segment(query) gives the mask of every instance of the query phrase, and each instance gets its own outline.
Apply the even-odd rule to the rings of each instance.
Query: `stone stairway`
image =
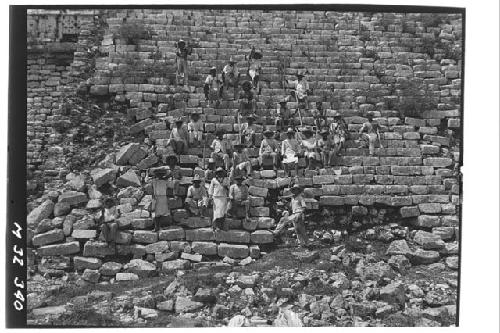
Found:
[[[127,105],[126,125],[132,142],[124,142],[115,152],[115,160],[108,164],[103,162],[88,181],[97,191],[100,180],[117,184],[120,189],[120,235],[116,249],[95,240],[97,234],[92,219],[78,215],[78,209],[84,206],[89,210],[97,208],[95,198],[73,199],[82,195],[78,191],[67,199],[59,197],[56,201],[69,203],[72,218],[61,218],[57,229],[38,229],[32,241],[39,256],[72,255],[79,269],[97,270],[118,254],[155,263],[165,270],[184,268],[191,262],[210,261],[217,257],[239,259],[259,257],[260,248],[274,242],[270,229],[275,225],[270,209],[277,193],[286,195],[293,180],[282,171],[260,170],[257,165],[257,149],[248,149],[255,168],[249,181],[251,200],[250,220],[226,219],[228,231],[212,232],[210,219],[190,216],[183,207],[184,196],[194,174],[204,177],[210,149],[201,147],[189,148],[188,154],[179,156],[182,177],[180,196],[168,199],[175,225],[158,232],[149,231],[153,225],[148,210],[151,200],[151,187],[138,177],[141,172],[160,164],[166,155],[165,144],[170,135],[169,125],[176,116],[187,120],[191,112],[200,113],[204,124],[205,146],[209,147],[217,130],[223,129],[228,140],[235,142],[238,138],[237,101],[223,100],[217,108],[207,107],[203,92],[203,83],[210,67],[216,65],[219,73],[231,55],[237,62],[241,73],[246,71],[245,55],[249,53],[251,44],[263,52],[261,80],[263,88],[257,98],[257,147],[262,139],[262,130],[273,129],[276,103],[289,93],[281,86],[278,68],[281,59],[286,58],[289,65],[285,70],[285,79],[292,80],[299,69],[308,69],[307,77],[313,91],[308,109],[302,112],[303,125],[313,125],[312,109],[315,102],[321,101],[330,122],[334,110],[340,113],[348,125],[349,134],[342,156],[336,158],[335,167],[307,171],[301,158],[296,182],[303,187],[309,211],[329,210],[335,215],[349,216],[362,223],[389,210],[396,213],[400,222],[439,234],[446,227],[456,234],[459,228],[460,188],[456,171],[460,156],[456,141],[460,125],[460,61],[444,58],[444,53],[430,58],[424,48],[424,39],[438,32],[439,38],[454,43],[461,38],[461,22],[450,16],[450,24],[443,23],[438,27],[424,27],[418,14],[395,14],[388,20],[384,14],[280,11],[276,12],[236,10],[118,10],[108,12],[107,27],[99,46],[100,56],[95,59],[95,70],[86,84],[90,96]],[[390,104],[401,96],[399,84],[409,78],[419,78],[428,85],[437,99],[436,107],[414,117],[405,116]],[[182,38],[197,45],[189,58],[190,72],[188,87],[175,87],[175,43]],[[368,156],[367,149],[357,148],[358,131],[370,113],[380,125],[383,148],[376,148],[374,156]],[[124,23],[144,25],[152,38],[138,40],[133,45],[119,36],[119,29]],[[146,136],[157,146],[157,156],[151,154],[143,141]],[[134,271],[120,265],[115,273]],[[413,26],[415,32],[403,32],[408,24]],[[126,72],[133,69],[132,63],[143,71]],[[298,105],[289,101],[288,107],[294,109]],[[161,69],[156,76],[151,69]]]

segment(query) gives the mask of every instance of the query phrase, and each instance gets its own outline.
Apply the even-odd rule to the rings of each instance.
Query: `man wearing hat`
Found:
[[[298,73],[297,74],[297,80],[292,82],[294,86],[294,90],[291,91],[291,95],[295,98],[299,105],[307,105],[307,96],[310,91],[309,88],[309,84],[305,76],[305,72],[300,72]]]
[[[268,158],[272,158],[273,168],[276,170],[278,163],[277,164],[278,159],[278,155],[279,149],[277,141],[274,138],[274,131],[268,129],[263,132],[264,138],[261,143],[259,151],[259,158],[261,166],[262,166],[264,159]]]
[[[208,195],[205,186],[201,184],[202,180],[198,174],[195,175],[192,181],[194,183],[188,188],[185,202],[188,209],[192,214],[196,216],[200,215],[204,216],[206,215],[206,211],[208,204]]]
[[[239,112],[241,116],[246,116],[255,114],[256,108],[256,102],[254,98],[254,93],[252,89],[252,83],[249,81],[245,81],[241,84],[242,89],[239,94]]]
[[[245,184],[243,184],[244,177],[240,174],[234,178],[236,184],[232,184],[229,189],[230,208],[228,211],[229,215],[233,216],[237,218],[248,218],[249,206],[248,196],[249,196],[248,190],[248,186]],[[242,210],[244,213],[243,215]]]
[[[230,86],[233,87],[233,99],[237,99],[238,88],[238,84],[240,76],[240,74],[236,65],[236,61],[234,60],[232,56],[231,56],[228,62],[223,69],[222,75],[222,79],[224,87],[224,89],[227,93],[227,91]]]
[[[189,137],[188,133],[186,129],[183,125],[184,122],[181,117],[180,117],[175,120],[175,127],[171,131],[170,140],[175,153],[178,155],[186,154],[188,149],[188,143]]]
[[[187,58],[192,52],[192,48],[186,45],[186,42],[181,38],[176,44],[177,50],[176,48],[177,64],[177,83],[181,85],[185,85],[188,77],[188,65]],[[180,77],[183,80],[179,80]]]
[[[311,128],[308,126],[302,129],[302,133],[303,137],[301,141],[301,145],[304,150],[304,156],[306,160],[307,168],[311,170],[315,168],[316,164],[321,161],[321,156],[318,150],[318,142]]]
[[[226,176],[226,171],[220,167],[215,170],[215,176],[212,180],[209,187],[208,194],[213,203],[213,218],[212,223],[215,230],[221,229],[227,212],[228,206],[228,201],[229,181]]]
[[[325,127],[328,127],[326,118],[323,107],[322,102],[318,101],[315,103],[315,107],[312,111],[312,115],[314,119],[314,123],[317,129],[320,130]]]
[[[153,200],[152,205],[154,228],[155,232],[160,230],[160,221],[165,218],[170,219],[170,210],[168,206],[167,189],[168,185],[167,182],[167,170],[164,168],[156,168],[151,170],[155,178],[154,178],[152,182],[153,192]]]
[[[296,235],[298,240],[299,246],[307,246],[308,242],[308,239],[304,223],[304,213],[306,209],[306,204],[301,194],[302,193],[302,189],[299,185],[295,184],[290,190],[292,193],[292,197],[290,205],[291,214],[287,213],[284,213],[277,226],[273,233],[275,236],[279,236],[283,231],[288,224],[293,223]]]
[[[247,145],[245,146],[249,148],[255,146],[255,139],[256,127],[254,123],[255,119],[256,118],[252,115],[248,115],[250,116],[247,116],[247,122],[242,124],[241,133],[242,137],[242,141],[241,143]]]
[[[224,131],[219,129],[216,133],[216,137],[213,141],[210,147],[213,151],[211,156],[214,160],[218,159],[223,161],[225,170],[230,170],[230,159],[229,157],[230,145],[227,139],[224,138]]]
[[[209,74],[206,79],[205,81],[204,88],[204,92],[207,103],[207,106],[210,106],[214,101],[217,105],[218,104],[221,91],[220,88],[220,84],[222,83],[217,77],[217,70],[215,66],[210,69],[210,70]]]
[[[102,240],[113,246],[115,245],[116,238],[118,230],[118,225],[116,221],[118,219],[119,215],[115,205],[115,200],[111,197],[106,197],[103,202],[103,206],[100,212],[96,216],[99,222],[101,231],[100,238]]]
[[[255,47],[252,46],[251,52],[250,53],[248,57],[249,61],[248,73],[251,79],[252,79],[253,89],[257,89],[259,82],[259,76],[261,69],[261,65],[262,53],[260,52],[255,51]],[[260,93],[260,88],[259,90],[259,95]]]
[[[246,176],[251,176],[252,168],[251,162],[247,152],[243,144],[237,144],[233,146],[235,150],[233,153],[233,161],[230,176],[231,180],[235,174],[240,174],[246,169]]]
[[[299,143],[295,137],[295,132],[290,126],[286,133],[287,137],[282,143],[281,150],[281,154],[283,157],[283,163],[285,171],[288,173],[288,176],[291,176],[291,171],[294,167],[295,171],[295,176],[299,175],[298,174],[298,157],[301,152],[301,147]]]
[[[333,111],[333,116],[334,120],[330,125],[330,132],[333,137],[333,151],[335,156],[340,156],[340,151],[344,145],[348,132],[347,125],[342,117],[338,111]]]
[[[333,147],[333,140],[329,138],[329,132],[327,129],[323,129],[320,133],[321,137],[318,141],[318,147],[320,148],[320,152],[322,160],[323,167],[331,166],[331,161],[334,154]]]
[[[295,110],[292,114],[292,110],[287,107],[287,104],[289,100],[289,96],[288,96],[281,101],[280,101],[278,106],[277,109],[277,116],[275,122],[275,124],[277,128],[280,132],[285,130],[287,127],[295,125],[294,118],[297,112],[297,110]]]
[[[379,130],[379,123],[373,120],[373,117],[370,113],[367,117],[367,122],[365,122],[359,130],[360,138],[358,141],[360,144],[359,148],[364,148],[368,143],[369,151],[369,155],[372,156],[374,155],[375,143],[378,141],[380,149],[384,147],[381,142]]]
[[[203,138],[203,123],[200,119],[200,114],[195,112],[194,112],[190,114],[190,121],[188,124],[187,128],[189,136],[189,144],[191,147],[195,146],[199,146]]]
[[[206,181],[210,181],[214,178],[215,174],[215,169],[216,169],[215,165],[215,161],[213,158],[209,158],[208,161],[207,168],[205,171],[205,177],[204,177]]]

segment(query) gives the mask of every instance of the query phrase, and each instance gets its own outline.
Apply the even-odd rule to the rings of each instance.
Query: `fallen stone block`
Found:
[[[101,259],[88,257],[75,256],[73,259],[73,266],[75,270],[94,269],[99,269],[102,265],[102,261]]]
[[[135,281],[139,280],[139,276],[133,273],[116,273],[116,275],[115,279],[117,282],[122,281]]]
[[[111,168],[106,168],[108,169],[95,169],[91,171],[91,176],[93,181],[97,188],[98,188],[107,183],[112,182],[114,181],[116,176],[116,172],[115,170]]]
[[[121,270],[123,266],[121,263],[113,262],[105,262],[99,269],[99,273],[100,271],[101,275],[108,276],[114,276],[121,271]]]
[[[201,262],[202,260],[202,255],[200,254],[192,254],[183,252],[182,254],[181,252],[181,259],[185,259],[194,262]]]
[[[55,244],[43,246],[38,249],[37,252],[40,256],[48,256],[67,255],[74,254],[80,252],[80,245],[78,241],[75,241],[66,243],[59,244]]]
[[[97,283],[99,280],[101,274],[100,274],[98,270],[90,269],[85,269],[82,275],[82,279],[91,283]]]
[[[162,263],[162,271],[172,271],[189,269],[191,265],[189,260],[183,259],[179,259],[171,261],[166,261]]]
[[[72,238],[80,240],[84,240],[93,239],[97,237],[97,230],[73,230],[72,234],[71,235]]]
[[[437,250],[441,249],[445,247],[445,244],[441,237],[432,233],[420,230],[418,230],[413,239],[416,243],[422,246],[424,250]]]
[[[175,303],[175,312],[178,313],[189,313],[194,312],[202,308],[204,303],[192,301],[187,297],[186,297],[177,296]]]
[[[135,171],[131,169],[129,169],[126,173],[122,175],[117,179],[116,183],[118,186],[125,187],[132,186],[137,187],[141,186],[141,182]]]
[[[156,271],[156,267],[154,264],[141,259],[132,259],[130,262],[123,266],[124,271],[135,274],[141,278],[152,276],[154,275]]]
[[[62,203],[66,203],[70,205],[70,206],[74,206],[78,205],[82,203],[87,203],[88,199],[85,193],[81,192],[72,191],[68,191],[63,193],[58,197],[58,202]]]
[[[145,247],[146,251],[146,253],[153,253],[151,254],[165,252],[169,250],[169,242],[164,240],[165,241],[161,241],[146,245]]]
[[[36,235],[33,237],[32,242],[33,246],[41,246],[63,241],[65,237],[64,236],[63,230],[59,229],[55,229],[44,233]]]
[[[168,240],[166,241],[175,240],[184,240],[186,236],[183,228],[174,226],[171,226],[166,229],[160,230],[159,233],[159,240]]]
[[[137,143],[130,143],[126,145],[120,148],[120,149],[116,155],[115,159],[115,163],[118,165],[126,165],[130,158],[140,147],[141,146]]]
[[[439,261],[440,260],[440,256],[438,252],[436,251],[430,251],[419,249],[416,250],[416,251],[408,255],[408,256],[410,260],[413,264],[431,264]]]

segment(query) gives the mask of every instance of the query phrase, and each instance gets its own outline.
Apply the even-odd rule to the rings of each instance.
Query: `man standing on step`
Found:
[[[193,184],[188,188],[185,202],[187,207],[192,214],[196,216],[200,215],[204,216],[206,215],[206,211],[208,204],[208,195],[205,186],[201,184],[202,180],[197,173],[192,180]]]
[[[297,75],[297,80],[292,82],[294,86],[294,90],[291,91],[291,94],[295,99],[298,104],[298,107],[303,109],[307,108],[307,95],[310,93],[309,84],[305,76],[305,73],[301,72],[300,71]]]
[[[191,147],[198,146],[200,145],[203,138],[203,123],[200,119],[200,114],[195,112],[193,112],[190,116],[191,120],[188,124],[189,142],[189,146]]]
[[[262,53],[260,52],[255,51],[255,47],[252,46],[251,52],[250,53],[248,57],[249,64],[248,69],[248,74],[252,80],[253,88],[257,90],[258,88],[258,93],[260,96],[261,89],[259,85],[259,80],[260,76],[261,66]]]
[[[188,63],[187,58],[192,52],[192,48],[186,45],[186,42],[181,39],[176,43],[177,50],[176,48],[177,72],[176,76],[177,80],[177,84],[182,86],[187,84],[188,80]]]
[[[212,105],[218,106],[219,102],[220,92],[221,94],[220,86],[222,82],[218,79],[217,74],[217,70],[215,66],[210,69],[209,74],[205,80],[204,89],[205,98],[207,103],[207,107],[214,106]]]
[[[170,137],[171,143],[176,154],[179,155],[187,154],[189,136],[187,131],[184,127],[182,118],[178,118],[175,122],[175,127],[172,129]]]
[[[286,173],[290,177],[292,176],[291,171],[293,168],[295,171],[295,176],[298,177],[298,157],[301,152],[301,147],[299,143],[295,137],[295,131],[291,127],[286,131],[287,137],[282,143],[281,150],[281,154],[283,158],[282,162]]]
[[[228,206],[228,201],[229,181],[226,176],[226,171],[222,168],[219,167],[215,172],[215,176],[212,180],[209,187],[208,194],[213,203],[213,219],[212,221],[214,230],[216,231],[222,228],[225,217],[227,212]]]
[[[235,61],[232,56],[231,56],[228,62],[223,69],[222,76],[223,85],[224,93],[228,93],[229,86],[233,88],[233,99],[237,99],[238,91],[238,86],[240,75]]]
[[[290,203],[291,213],[290,215],[288,211],[285,211],[273,233],[275,236],[279,236],[283,231],[287,225],[291,223],[293,224],[298,241],[299,246],[303,247],[308,245],[308,239],[304,223],[304,215],[306,208],[306,204],[301,194],[302,193],[302,189],[299,185],[295,184],[290,190],[292,193],[292,198]]]
[[[288,101],[290,96],[288,96],[281,101],[280,100],[277,110],[277,117],[275,121],[275,125],[276,125],[278,131],[282,132],[289,127],[293,127],[295,125],[294,120],[295,115],[297,111],[293,112],[287,106]]]
[[[168,200],[167,193],[168,181],[166,180],[167,174],[167,170],[162,168],[157,168],[152,172],[155,177],[152,182],[153,192],[153,201],[151,206],[154,216],[153,215],[154,228],[155,232],[160,230],[160,223],[162,219],[168,219],[170,223],[170,210],[168,206]]]

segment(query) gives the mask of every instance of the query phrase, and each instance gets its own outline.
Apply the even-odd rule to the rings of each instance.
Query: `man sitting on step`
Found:
[[[244,177],[240,174],[234,178],[236,184],[232,184],[229,189],[229,197],[230,203],[228,214],[236,218],[244,218],[248,219],[249,203],[248,196],[249,198],[248,187],[246,184],[243,184]]]
[[[294,118],[297,112],[297,110],[293,111],[287,107],[287,103],[289,102],[289,97],[291,96],[288,96],[281,101],[280,100],[277,110],[277,116],[275,122],[278,131],[282,132],[289,127],[293,127],[295,124]]]
[[[217,70],[215,66],[210,69],[209,74],[205,80],[204,89],[205,98],[207,102],[207,107],[212,105],[218,106],[219,102],[219,98],[221,94],[221,90],[220,87],[222,83],[217,76]]]
[[[189,137],[188,133],[186,129],[183,125],[184,122],[181,117],[175,120],[175,126],[172,130],[170,136],[171,144],[176,154],[179,155],[187,154]]]
[[[197,173],[192,180],[193,184],[188,188],[185,202],[188,209],[193,215],[197,216],[201,215],[206,217],[206,211],[208,204],[208,195],[205,187],[202,183],[202,180]]]
[[[188,81],[188,65],[187,58],[192,52],[192,48],[186,45],[186,42],[181,39],[176,43],[177,50],[176,48],[177,66],[177,74],[176,76],[177,80],[177,84],[182,85],[186,85]]]
[[[248,81],[244,81],[242,85],[242,89],[239,95],[239,102],[240,106],[239,111],[240,116],[254,115],[256,110],[256,102],[254,97],[254,93],[252,89],[252,83]]]
[[[268,130],[264,131],[264,138],[261,143],[259,151],[259,157],[261,168],[267,163],[264,161],[270,160],[272,161],[273,169],[276,170],[278,165],[279,144],[277,142],[274,138],[274,131],[268,129]]]
[[[216,133],[216,137],[213,141],[210,147],[213,151],[210,158],[213,158],[217,165],[217,160],[221,161],[222,160],[224,164],[225,170],[230,170],[230,157],[229,159],[230,144],[228,140],[224,138],[224,131],[219,129]]]
[[[222,75],[223,87],[225,93],[227,94],[229,87],[233,87],[233,99],[237,99],[238,90],[238,86],[240,75],[235,61],[231,55],[227,65],[223,69]]]
[[[384,148],[381,142],[379,130],[379,126],[378,122],[374,121],[372,114],[367,115],[368,121],[363,124],[359,131],[360,137],[358,141],[360,144],[359,148],[366,147],[367,144],[369,148],[369,155],[372,156],[374,155],[375,144],[378,140],[379,148]],[[368,133],[364,133],[365,130]]]
[[[241,143],[245,145],[245,146],[249,148],[251,147],[255,147],[255,141],[256,125],[254,124],[255,118],[255,117],[251,115],[247,117],[247,122],[242,124],[241,131]]]
[[[193,112],[190,116],[191,120],[188,124],[189,142],[189,146],[194,147],[194,146],[198,146],[200,145],[203,138],[203,123],[200,119],[200,114],[195,112]]]
[[[243,144],[237,144],[233,146],[235,150],[233,153],[233,161],[231,170],[230,175],[230,179],[233,179],[235,176],[235,174],[240,174],[244,171],[246,171],[246,175],[249,177],[251,176],[252,168],[251,162],[247,152]]]
[[[290,190],[292,193],[292,198],[290,204],[291,214],[286,210],[284,210],[281,218],[278,223],[276,228],[273,232],[276,238],[284,231],[285,227],[291,223],[293,224],[297,238],[299,246],[302,247],[307,247],[308,243],[308,239],[304,222],[304,215],[306,208],[306,204],[301,194],[303,190],[299,185],[295,184]]]

